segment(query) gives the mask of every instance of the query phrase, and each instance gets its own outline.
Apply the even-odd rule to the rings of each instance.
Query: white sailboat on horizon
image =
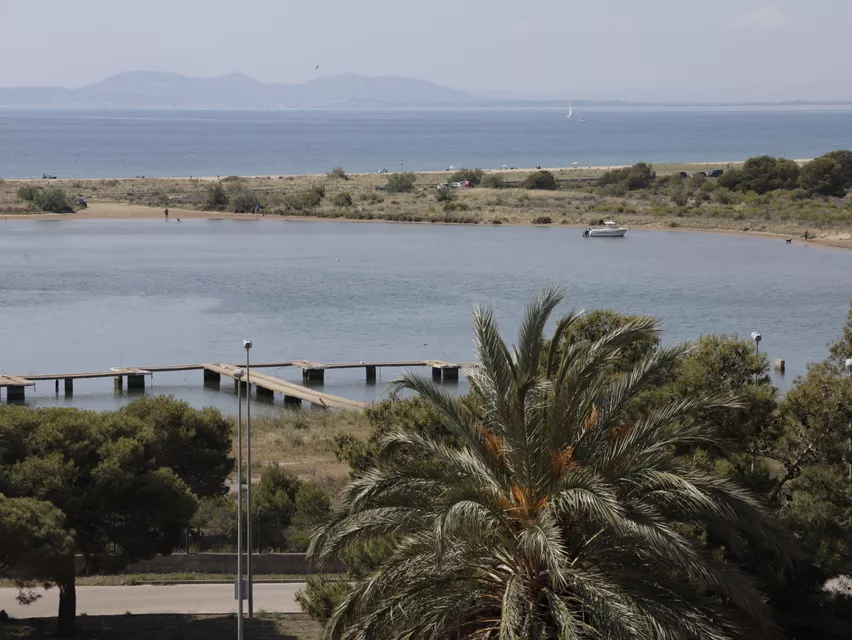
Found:
[[[569,111],[566,117],[568,118],[572,118],[572,105],[570,101],[569,104]]]

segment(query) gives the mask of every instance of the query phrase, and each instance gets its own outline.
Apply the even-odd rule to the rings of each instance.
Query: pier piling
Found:
[[[64,381],[64,391],[66,396],[70,396],[73,395],[73,378],[65,378]]]
[[[25,386],[7,386],[7,402],[12,403],[21,402],[25,402]]]

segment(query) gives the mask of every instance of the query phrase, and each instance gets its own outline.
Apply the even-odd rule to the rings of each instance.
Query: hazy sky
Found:
[[[326,73],[353,72],[371,75],[407,75],[463,89],[500,91],[537,98],[724,101],[735,100],[852,100],[849,29],[852,24],[852,0],[435,0],[415,3],[407,0],[0,0],[0,86],[82,86],[126,70],[160,70],[207,77],[237,71],[267,82],[301,82]]]

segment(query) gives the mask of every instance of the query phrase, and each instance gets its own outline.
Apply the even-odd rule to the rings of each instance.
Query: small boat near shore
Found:
[[[624,237],[629,228],[618,226],[613,220],[607,220],[603,222],[603,226],[597,227],[590,227],[582,233],[584,237]]]

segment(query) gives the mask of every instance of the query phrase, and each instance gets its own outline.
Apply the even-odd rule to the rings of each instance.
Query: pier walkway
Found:
[[[367,407],[366,403],[336,396],[308,386],[303,386],[257,371],[266,368],[298,367],[302,369],[303,379],[306,383],[323,383],[326,370],[349,369],[364,369],[366,381],[376,381],[378,368],[408,368],[431,367],[433,379],[447,381],[458,381],[459,371],[474,364],[449,363],[439,360],[382,361],[340,363],[320,363],[308,360],[288,361],[251,363],[250,381],[260,395],[282,394],[287,404],[306,402],[318,407],[346,410],[359,410]],[[113,378],[115,391],[120,391],[124,389],[144,391],[146,384],[145,379],[157,373],[192,371],[203,371],[205,385],[218,385],[222,375],[235,379],[233,373],[244,365],[229,363],[203,363],[147,367],[115,367],[105,371],[74,373],[34,374],[22,376],[0,375],[0,389],[6,389],[6,397],[9,402],[24,402],[26,388],[35,386],[36,382],[54,380],[57,394],[62,380],[66,397],[73,395],[74,381],[84,379]]]

